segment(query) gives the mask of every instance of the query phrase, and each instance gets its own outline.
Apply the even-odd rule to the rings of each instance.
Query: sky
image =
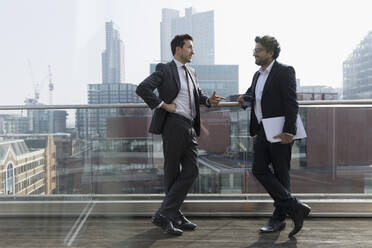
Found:
[[[370,13],[372,2],[364,0],[347,1],[343,0],[270,0],[262,1],[240,0],[186,0],[0,0],[0,105],[22,105],[26,97],[32,97],[36,82],[40,85],[40,101],[49,104],[48,87],[48,65],[50,65],[55,89],[53,93],[53,104],[87,104],[87,84],[101,83],[101,55],[105,46],[105,22],[112,20],[120,32],[121,39],[125,46],[125,83],[139,84],[149,73],[149,64],[160,60],[160,25],[162,8],[179,9],[184,16],[184,8],[193,7],[199,12],[214,10],[215,26],[215,64],[239,64],[239,93],[243,93],[250,86],[253,74],[259,68],[255,65],[252,53],[255,36],[271,35],[277,38],[282,48],[278,61],[294,66],[296,74],[302,85],[325,85],[333,87],[342,87],[342,64],[372,28]]]

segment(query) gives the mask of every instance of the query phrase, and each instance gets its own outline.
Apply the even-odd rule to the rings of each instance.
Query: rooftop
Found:
[[[291,220],[287,220],[287,226],[281,233],[261,234],[257,230],[267,222],[267,218],[192,218],[191,220],[198,224],[198,229],[192,232],[185,232],[181,237],[175,237],[164,234],[159,228],[151,224],[150,218],[134,218],[113,217],[109,218],[0,218],[0,229],[1,247],[127,247],[131,248],[164,247],[213,247],[217,248],[236,247],[246,248],[261,247],[312,247],[372,247],[370,219],[366,218],[310,218],[306,220],[302,231],[296,235],[296,239],[289,239],[288,234],[292,228]]]

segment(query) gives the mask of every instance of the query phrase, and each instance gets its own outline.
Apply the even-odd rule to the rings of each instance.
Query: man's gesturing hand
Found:
[[[227,100],[224,97],[216,96],[216,91],[214,91],[212,95],[209,99],[210,104],[213,106],[219,105],[217,104],[222,100]]]

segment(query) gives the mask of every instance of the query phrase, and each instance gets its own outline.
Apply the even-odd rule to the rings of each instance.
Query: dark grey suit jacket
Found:
[[[153,73],[137,86],[136,92],[146,103],[151,109],[155,108],[163,101],[168,104],[172,103],[177,96],[180,90],[180,80],[176,64],[173,60],[170,62],[165,64],[161,63],[158,64],[154,73]],[[200,104],[207,106],[207,101],[208,97],[204,94],[198,85],[194,69],[186,65],[194,85],[194,93],[196,112],[196,116],[194,120],[194,127],[197,135],[200,136]],[[150,133],[161,134],[168,112],[161,108],[155,109],[149,130]],[[153,93],[156,88],[159,94],[159,96]]]
[[[268,118],[273,117],[284,116],[285,120],[283,132],[287,133],[296,134],[296,122],[298,111],[298,105],[296,91],[296,82],[295,71],[293,67],[282,64],[275,61],[265,84],[262,95],[261,103],[263,118]],[[246,94],[253,96],[251,112],[250,129],[250,135],[255,136],[259,130],[259,125],[254,111],[255,97],[255,91],[258,78],[260,74],[258,71],[254,75],[251,87],[247,90]]]

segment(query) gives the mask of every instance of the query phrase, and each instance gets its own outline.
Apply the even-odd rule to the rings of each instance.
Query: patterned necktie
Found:
[[[194,118],[194,114],[193,111],[194,113],[192,106],[192,102],[191,95],[192,93],[189,81],[189,74],[187,69],[185,65],[182,66],[182,67],[185,71],[186,81],[188,90],[189,102],[190,112],[192,120]]]

